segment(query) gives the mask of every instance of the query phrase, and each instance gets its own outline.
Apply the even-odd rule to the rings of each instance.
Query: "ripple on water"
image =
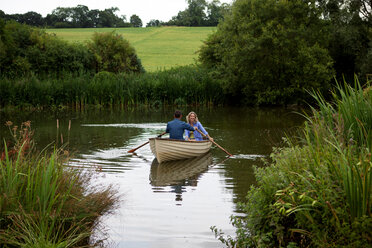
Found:
[[[93,127],[109,127],[126,128],[130,128],[149,129],[165,129],[165,128],[167,124],[165,123],[118,123],[114,124],[83,124],[80,126]]]
[[[236,154],[238,155],[234,155],[230,158],[237,159],[243,159],[254,160],[266,157],[265,155],[251,154]]]

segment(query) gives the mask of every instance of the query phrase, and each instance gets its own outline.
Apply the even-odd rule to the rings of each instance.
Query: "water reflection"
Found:
[[[52,112],[23,112],[9,113],[0,111],[0,140],[11,138],[9,131],[3,123],[7,120],[11,120],[15,123],[31,120],[35,135],[36,145],[40,150],[62,135],[69,138],[69,147],[74,158],[71,162],[72,166],[89,167],[98,170],[103,177],[95,182],[105,184],[115,184],[123,198],[123,202],[116,211],[115,215],[102,217],[102,224],[109,229],[108,238],[115,243],[114,247],[154,247],[171,247],[214,248],[223,246],[209,230],[210,225],[215,225],[233,236],[234,230],[229,221],[230,214],[237,214],[235,202],[244,201],[247,191],[255,181],[252,166],[263,166],[262,158],[268,158],[273,146],[281,146],[281,137],[303,122],[303,118],[286,109],[219,108],[184,107],[183,112],[196,111],[204,126],[217,143],[235,155],[226,161],[226,154],[214,145],[206,156],[185,161],[171,162],[159,165],[147,145],[137,150],[135,155],[126,152],[141,145],[164,131],[167,122],[171,120],[174,109],[167,109],[156,111],[143,109],[127,110],[104,109],[100,110],[91,109],[79,112],[70,111]],[[56,119],[59,119],[60,128],[56,130]],[[72,129],[68,132],[69,119],[72,123]]]
[[[196,186],[199,175],[207,170],[209,165],[213,164],[212,154],[209,152],[201,156],[193,158],[181,160],[169,161],[159,164],[156,158],[153,161],[151,165],[150,176],[150,184],[156,187],[161,186],[178,185],[181,183],[184,185]]]

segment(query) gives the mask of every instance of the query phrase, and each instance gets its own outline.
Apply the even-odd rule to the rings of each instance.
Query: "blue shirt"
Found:
[[[167,123],[166,133],[169,133],[171,139],[176,139],[183,140],[183,136],[184,130],[194,131],[194,129],[191,125],[187,124],[187,123],[175,118],[175,119]]]
[[[200,122],[199,121],[193,125],[199,129],[197,130],[199,130],[206,135],[208,135],[208,134]],[[203,136],[197,131],[193,131],[195,132],[193,133],[196,141],[201,141],[203,140]],[[187,130],[185,131],[186,141],[189,138],[190,134],[191,133]]]

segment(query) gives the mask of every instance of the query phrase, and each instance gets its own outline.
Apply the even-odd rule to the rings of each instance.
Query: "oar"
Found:
[[[138,149],[148,144],[149,142],[148,140],[147,142],[135,148],[128,151],[128,153],[132,153]],[[163,135],[167,133],[165,132],[161,134],[156,137],[161,137]]]
[[[209,139],[205,134],[198,129],[196,130],[202,135],[207,138],[214,144],[227,154],[230,156],[232,156],[232,154],[231,154],[219,145],[213,140]]]

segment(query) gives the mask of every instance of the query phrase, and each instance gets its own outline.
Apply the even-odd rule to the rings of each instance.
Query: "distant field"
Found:
[[[217,28],[213,27],[161,27],[157,28],[153,27],[154,28],[102,28],[70,29],[47,29],[47,33],[54,33],[63,39],[73,42],[84,42],[90,39],[94,32],[110,32],[114,30],[119,34],[123,35],[136,50],[139,57],[146,71],[154,71],[162,69],[168,69],[176,66],[192,64],[197,57],[196,51],[200,48],[203,40]]]

